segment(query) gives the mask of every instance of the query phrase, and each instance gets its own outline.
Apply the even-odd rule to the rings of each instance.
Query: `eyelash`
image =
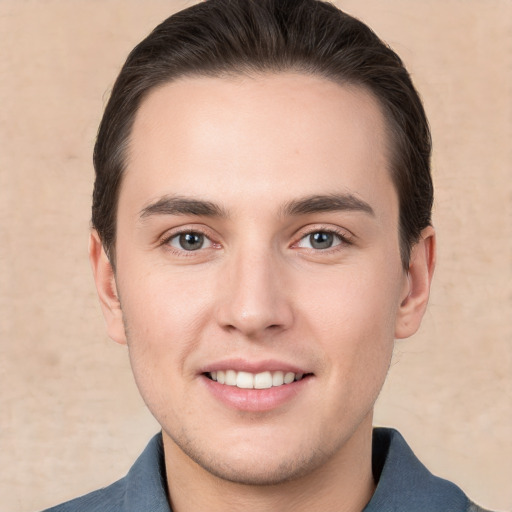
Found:
[[[196,256],[196,253],[200,252],[202,248],[198,249],[194,251],[188,251],[184,249],[179,249],[175,248],[171,245],[171,241],[179,236],[188,234],[195,235],[201,235],[210,242],[213,247],[221,247],[219,243],[214,241],[213,237],[206,232],[206,230],[198,229],[192,229],[182,229],[163,236],[160,240],[158,244],[159,246],[163,246],[165,249],[174,254],[181,257],[191,257]]]
[[[292,244],[292,247],[296,247],[303,240],[316,233],[323,233],[333,235],[339,239],[339,243],[331,247],[325,249],[303,248],[308,251],[319,254],[329,254],[341,250],[347,246],[352,245],[352,241],[353,235],[345,230],[324,226],[316,226],[301,233],[297,241]]]
[[[345,246],[352,245],[352,235],[345,230],[338,229],[331,227],[314,226],[315,227],[301,233],[297,240],[290,247],[297,247],[300,242],[310,236],[316,233],[323,233],[333,235],[339,239],[340,243],[325,249],[303,248],[304,249],[316,253],[328,254],[340,250]],[[195,256],[195,253],[201,251],[201,248],[195,251],[188,251],[184,249],[177,249],[171,246],[171,241],[176,238],[182,235],[189,234],[200,235],[206,238],[211,243],[213,248],[220,248],[220,243],[214,241],[213,237],[201,229],[183,229],[164,236],[160,240],[158,245],[165,246],[165,249],[181,257],[190,257]]]

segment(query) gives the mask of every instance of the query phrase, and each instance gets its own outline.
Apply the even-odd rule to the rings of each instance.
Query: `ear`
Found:
[[[406,284],[397,315],[395,327],[395,338],[399,339],[408,337],[415,333],[418,329],[426,309],[429,297],[431,283],[435,266],[436,241],[434,228],[429,226],[422,231],[419,241],[412,247]]]
[[[92,230],[89,239],[89,258],[92,268],[97,291],[99,297],[100,303],[107,327],[107,333],[111,339],[120,344],[126,344],[126,338],[122,315],[122,310],[117,291],[114,272],[109,259],[105,252],[100,238],[96,230]]]

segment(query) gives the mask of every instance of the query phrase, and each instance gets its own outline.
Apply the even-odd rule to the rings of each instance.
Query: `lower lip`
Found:
[[[284,405],[294,399],[305,387],[311,379],[310,375],[298,381],[266,389],[244,389],[234,386],[224,385],[210,379],[203,375],[202,378],[209,391],[220,401],[225,405],[236,410],[251,412],[261,412],[270,411]]]

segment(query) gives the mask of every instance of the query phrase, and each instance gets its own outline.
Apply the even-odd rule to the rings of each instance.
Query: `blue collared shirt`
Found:
[[[459,487],[448,481],[436,477],[430,473],[416,457],[403,438],[396,430],[384,428],[375,428],[373,434],[373,453],[372,458],[373,472],[377,485],[376,492],[362,512],[485,512],[470,501]],[[44,512],[172,512],[167,495],[167,486],[162,437],[159,433],[153,438],[125,477],[109,486],[47,510]]]

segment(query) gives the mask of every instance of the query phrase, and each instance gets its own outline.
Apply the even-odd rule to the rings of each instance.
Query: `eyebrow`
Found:
[[[189,198],[181,196],[164,196],[145,207],[138,213],[141,220],[154,215],[187,215],[213,217],[219,217],[224,218],[228,216],[226,211],[221,207],[213,202],[202,200]]]
[[[287,216],[295,216],[315,213],[337,211],[356,211],[365,213],[375,217],[374,209],[366,202],[350,193],[344,193],[340,194],[314,195],[287,202],[281,210],[282,215]]]
[[[293,200],[285,204],[280,210],[281,216],[297,216],[323,212],[338,211],[359,211],[374,216],[374,211],[368,203],[350,193],[341,194],[313,195]],[[164,196],[140,210],[139,216],[141,220],[156,215],[187,215],[222,218],[227,218],[229,213],[220,206],[209,201],[179,196]]]

